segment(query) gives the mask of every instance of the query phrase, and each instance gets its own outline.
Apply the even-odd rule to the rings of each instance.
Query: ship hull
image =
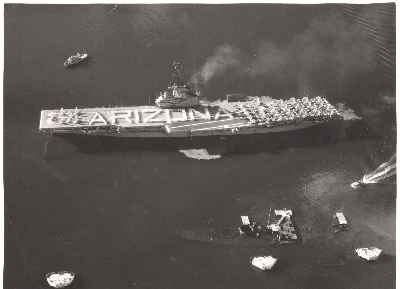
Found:
[[[342,122],[338,121],[329,121],[331,122],[300,124],[296,126],[288,126],[277,128],[250,128],[240,133],[235,133],[229,130],[210,133],[194,134],[190,135],[186,132],[178,132],[171,134],[148,132],[136,133],[97,134],[67,133],[53,133],[52,137],[60,138],[76,146],[80,151],[87,152],[112,151],[124,151],[134,149],[157,150],[163,151],[168,150],[195,148],[208,148],[218,153],[223,153],[237,151],[250,152],[282,149],[286,147],[294,147],[323,144],[336,142],[343,134],[342,129]]]
[[[204,105],[197,107],[174,109],[166,109],[150,106],[95,108],[48,110],[42,110],[39,127],[40,131],[51,136],[61,137],[75,144],[80,148],[84,147],[86,151],[95,151],[99,149],[116,150],[138,147],[148,149],[191,148],[204,147],[241,148],[251,146],[254,151],[257,146],[268,149],[287,145],[296,146],[309,143],[314,143],[318,140],[330,139],[337,133],[332,133],[328,127],[335,127],[343,122],[343,117],[337,113],[313,115],[287,119],[283,117],[262,117],[266,112],[266,108],[261,109],[258,114],[251,110],[244,109],[243,104],[236,104],[242,113],[235,111],[235,105]],[[263,107],[256,104],[258,109]],[[273,107],[267,109],[274,111]]]
[[[323,125],[334,121],[302,121],[297,123],[278,125],[280,126],[259,126],[251,124],[246,120],[240,119],[227,119],[225,120],[189,121],[183,121],[178,123],[166,125],[160,125],[137,127],[108,127],[77,128],[71,127],[72,128],[55,129],[51,131],[51,134],[62,135],[77,135],[122,138],[169,138],[167,139],[178,138],[205,137],[216,136],[228,136],[251,135],[288,132]]]

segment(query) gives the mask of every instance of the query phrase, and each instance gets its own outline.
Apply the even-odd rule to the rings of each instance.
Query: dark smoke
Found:
[[[214,77],[224,73],[228,68],[234,68],[239,69],[241,65],[240,56],[240,52],[238,48],[233,47],[229,45],[223,45],[216,48],[215,53],[207,59],[205,63],[201,68],[201,69],[194,74],[191,79],[191,82],[198,84],[204,84],[211,80]]]

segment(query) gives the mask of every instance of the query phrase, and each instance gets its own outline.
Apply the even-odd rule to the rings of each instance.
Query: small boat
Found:
[[[65,67],[69,67],[73,65],[77,64],[83,61],[88,58],[88,54],[86,53],[82,53],[82,54],[78,52],[74,55],[70,56],[64,63],[64,64]]]
[[[361,248],[355,249],[355,253],[360,257],[368,261],[375,261],[378,259],[382,252],[382,250],[378,248],[374,247],[369,247],[365,248]]]
[[[48,273],[45,275],[47,282],[51,287],[56,288],[62,288],[67,287],[71,285],[75,278],[75,273],[74,273],[70,271],[57,271],[59,272],[54,272]]]
[[[250,263],[253,268],[259,271],[267,271],[272,269],[275,265],[277,261],[277,259],[271,256],[255,256],[257,257],[252,257]]]
[[[270,221],[270,217],[271,210],[268,215],[266,230],[272,232],[273,239],[273,243],[278,244],[285,244],[298,242],[299,240],[298,232],[293,220],[293,211],[287,208],[280,210],[274,210],[275,215],[272,222]]]
[[[348,223],[346,218],[343,213],[344,212],[336,212],[334,216],[334,224],[333,222],[334,232],[337,233],[341,231],[345,231],[348,230]]]
[[[260,238],[262,233],[263,233],[263,227],[259,224],[253,220],[250,220],[249,216],[241,216],[242,224],[238,229],[239,230],[239,234],[243,236],[248,236],[253,237]]]

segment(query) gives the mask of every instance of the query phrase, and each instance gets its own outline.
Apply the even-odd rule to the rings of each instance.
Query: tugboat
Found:
[[[155,101],[156,105],[161,108],[185,108],[198,106],[200,105],[199,96],[199,92],[189,85],[184,82],[183,71],[183,67],[181,63],[174,61],[172,67],[173,70],[172,75],[172,80],[170,84],[167,89],[161,92],[159,96]]]
[[[69,57],[64,63],[64,67],[68,68],[69,67],[73,65],[75,65],[82,62],[83,61],[88,58],[88,54],[86,53],[82,53],[77,52],[76,54]]]

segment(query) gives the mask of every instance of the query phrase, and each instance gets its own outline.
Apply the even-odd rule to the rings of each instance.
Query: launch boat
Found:
[[[54,136],[60,136],[65,138],[76,137],[87,140],[92,137],[104,140],[116,140],[120,141],[134,138],[136,142],[141,139],[168,139],[172,140],[201,139],[215,136],[224,138],[257,135],[284,133],[301,130],[309,127],[318,126],[334,121],[340,121],[344,119],[336,108],[323,97],[315,97],[291,98],[287,100],[268,99],[261,97],[255,97],[249,98],[245,101],[229,101],[211,102],[201,101],[197,92],[182,81],[181,65],[173,63],[174,78],[167,90],[161,93],[154,106],[101,107],[47,110],[41,110],[40,124],[39,131]]]
[[[88,58],[88,54],[86,53],[82,53],[77,52],[76,54],[69,57],[64,63],[64,67],[66,67],[67,68],[82,62],[83,61]]]

